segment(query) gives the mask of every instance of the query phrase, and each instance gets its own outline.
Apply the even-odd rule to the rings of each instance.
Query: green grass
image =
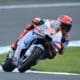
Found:
[[[51,60],[48,60],[40,61],[38,65],[34,66],[33,69],[40,70],[41,71],[45,71],[58,72],[63,72],[76,73],[80,73],[80,47],[76,47],[78,48],[70,48],[66,49],[66,50],[63,56],[57,55],[55,59]]]
[[[45,60],[41,60],[36,66],[32,67],[32,69],[43,71],[57,72],[63,72],[76,73],[80,73],[80,47],[75,47],[77,48],[67,48],[64,54],[65,55],[60,56],[62,55],[58,55],[54,58],[56,59],[48,60],[49,59]],[[6,54],[2,55],[0,55],[0,64],[4,61]]]
[[[2,64],[2,63],[5,59],[6,58],[6,54],[1,54],[0,57],[0,64]]]

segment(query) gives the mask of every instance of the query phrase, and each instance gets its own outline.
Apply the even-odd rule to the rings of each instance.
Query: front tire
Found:
[[[2,65],[2,69],[6,72],[10,72],[14,70],[16,66],[12,63],[12,59],[6,59],[4,63]]]
[[[30,57],[29,57],[18,67],[18,71],[22,73],[29,69],[34,65],[35,65],[38,59],[40,59],[40,58],[42,54],[42,49],[38,47],[35,47],[35,50],[34,48]]]

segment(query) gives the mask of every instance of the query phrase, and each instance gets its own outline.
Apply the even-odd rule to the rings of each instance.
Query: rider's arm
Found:
[[[26,28],[25,28],[23,33],[19,36],[17,40],[19,40],[29,31],[35,28],[34,27],[34,26],[38,26],[44,24],[44,20],[40,18],[35,18],[32,20],[32,24],[27,25]]]
[[[61,49],[59,50],[59,54],[63,54],[65,49],[67,48],[70,38],[70,34],[68,34],[70,33],[66,34],[64,38],[62,38],[61,43]]]
[[[63,54],[65,49],[67,48],[69,41],[70,40],[67,40],[63,43],[61,43],[61,49],[59,50],[59,54]]]
[[[17,40],[19,40],[29,31],[35,28],[33,27],[35,26],[39,26],[44,24],[45,23],[44,19],[38,18],[37,17],[32,20],[32,24],[30,24],[27,26],[26,27],[24,30],[23,34],[22,32],[21,34],[18,38]]]

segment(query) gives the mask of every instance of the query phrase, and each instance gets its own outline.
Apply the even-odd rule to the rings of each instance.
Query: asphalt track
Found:
[[[23,73],[11,72],[13,73],[9,72],[0,72],[0,80],[80,80],[80,76],[76,75],[77,76],[73,75],[75,76],[68,75],[64,75],[52,74],[47,74],[33,73]]]
[[[26,25],[26,24],[30,23],[33,18],[37,16],[37,17],[48,18],[57,18],[57,16],[64,14],[66,14],[72,16],[73,20],[73,27],[71,33],[72,35],[71,40],[80,40],[80,26],[79,28],[80,24],[79,26],[80,22],[79,20],[80,18],[80,6],[75,6],[67,7],[63,6],[65,7],[49,7],[45,8],[47,7],[43,8],[28,8],[12,9],[0,9],[0,46],[10,45],[14,40],[15,42],[16,37],[17,39],[18,34],[22,32]],[[47,74],[31,73],[24,73],[20,74],[22,73],[12,72],[13,73],[0,72],[0,80],[72,80],[70,79],[75,80],[80,80],[80,76],[66,75]]]

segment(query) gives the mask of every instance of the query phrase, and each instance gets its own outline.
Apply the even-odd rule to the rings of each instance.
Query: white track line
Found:
[[[4,5],[0,6],[0,9],[13,9],[26,8],[41,8],[45,7],[43,8],[48,7],[67,7],[76,6],[80,6],[80,2],[74,2],[76,3],[73,2],[71,3],[53,3],[49,4],[51,3],[47,4],[28,4],[24,5],[26,4],[20,5]]]
[[[29,71],[24,72],[27,73],[31,73],[44,74],[50,74],[63,75],[69,75],[76,76],[80,76],[80,74],[74,73],[61,72],[49,72],[37,71],[27,70]],[[0,72],[4,72],[2,69],[1,65],[0,68]],[[16,69],[12,72],[18,72],[18,70]]]
[[[26,73],[33,73],[46,74],[51,74],[64,75],[76,75],[74,76],[79,75],[80,77],[80,74],[75,73],[71,73],[61,72],[49,72],[37,71],[33,71],[29,70],[31,71],[26,71]]]

